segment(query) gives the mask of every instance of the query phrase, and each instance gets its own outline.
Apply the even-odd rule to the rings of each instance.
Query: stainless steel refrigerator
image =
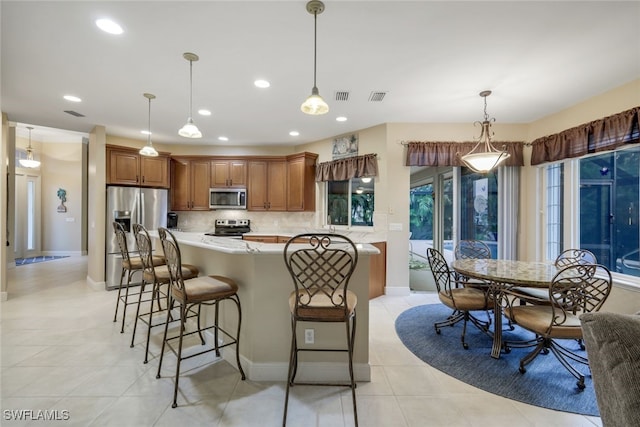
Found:
[[[132,225],[137,223],[141,224],[148,230],[155,230],[159,227],[166,227],[168,203],[168,189],[157,189],[130,187],[108,186],[107,191],[106,252],[105,284],[107,289],[113,289],[118,287],[120,279],[122,258],[113,227],[112,223],[116,221],[122,224],[127,234],[127,243],[130,252],[137,250]]]

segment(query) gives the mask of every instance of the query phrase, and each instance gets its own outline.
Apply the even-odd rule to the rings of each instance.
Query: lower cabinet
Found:
[[[369,294],[370,299],[383,295],[386,284],[386,242],[379,242],[371,244],[380,251],[380,254],[371,256],[370,259]]]

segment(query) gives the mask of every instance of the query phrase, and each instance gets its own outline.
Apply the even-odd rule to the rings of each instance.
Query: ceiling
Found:
[[[151,106],[151,126],[153,142],[230,145],[294,145],[318,140],[385,123],[397,122],[460,123],[482,120],[483,101],[478,92],[488,89],[494,92],[487,100],[489,114],[500,123],[529,123],[640,77],[640,1],[599,1],[496,1],[325,1],[325,11],[317,17],[317,87],[331,108],[327,115],[310,117],[299,110],[313,85],[313,16],[305,10],[306,1],[103,1],[1,1],[1,65],[2,109],[11,121],[87,133],[96,125],[104,125],[108,134],[143,140],[147,138],[139,132],[147,128],[148,102],[142,93],[157,95]],[[201,59],[193,64],[193,119],[204,135],[199,141],[180,137],[176,132],[187,120],[189,109],[189,62],[182,57],[184,52],[195,52]],[[99,30],[93,22],[99,17],[109,17],[124,27],[124,34],[115,37]],[[252,83],[260,77],[271,82],[269,89],[257,89]],[[68,93],[82,98],[82,103],[71,103],[61,98]],[[368,100],[373,92],[385,93],[381,102]],[[213,113],[207,118],[195,113],[202,107]],[[347,100],[336,100],[337,92],[347,92]],[[84,118],[66,114],[65,109],[84,114]],[[346,122],[336,122],[338,116],[348,117]],[[227,142],[218,141],[219,136],[229,137]],[[288,135],[294,129],[300,136]]]

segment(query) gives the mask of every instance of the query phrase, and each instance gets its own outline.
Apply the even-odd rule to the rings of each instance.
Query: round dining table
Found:
[[[453,261],[451,267],[459,274],[466,277],[483,280],[489,283],[489,291],[494,302],[494,330],[491,356],[499,359],[502,346],[502,300],[501,296],[504,290],[514,287],[542,288],[546,290],[559,270],[553,263],[489,259],[458,259]]]

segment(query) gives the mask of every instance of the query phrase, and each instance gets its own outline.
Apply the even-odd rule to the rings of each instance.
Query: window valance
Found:
[[[531,164],[535,165],[570,158],[580,157],[587,154],[615,149],[626,144],[639,143],[640,133],[638,125],[640,116],[640,107],[635,107],[629,110],[566,130],[556,134],[539,138],[532,142],[532,151]]]
[[[366,154],[368,155],[357,156],[325,162],[318,164],[316,168],[316,181],[344,181],[356,177],[374,177],[378,175],[377,154]]]
[[[409,142],[407,145],[406,166],[464,166],[459,157],[470,152],[478,142]],[[503,163],[507,166],[524,166],[523,153],[523,142],[497,142],[492,142],[495,147],[501,150],[504,150],[512,156]]]

